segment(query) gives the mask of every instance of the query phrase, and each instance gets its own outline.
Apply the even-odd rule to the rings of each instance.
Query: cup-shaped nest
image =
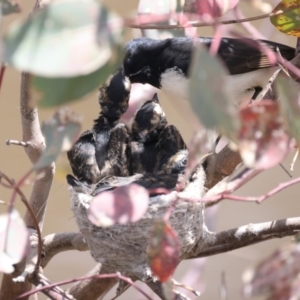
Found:
[[[96,261],[105,265],[105,269],[111,273],[119,271],[129,277],[145,281],[151,278],[151,274],[146,253],[153,229],[155,223],[163,218],[166,212],[174,200],[174,193],[152,197],[149,202],[148,210],[141,219],[134,223],[129,223],[125,225],[116,224],[105,228],[96,226],[89,221],[88,216],[88,212],[90,203],[93,199],[91,195],[77,192],[70,186],[71,198],[71,205],[77,224],[89,247],[91,255]],[[180,260],[186,258],[186,255],[198,250],[196,245],[199,245],[199,241],[205,232],[204,220],[203,216],[204,210],[204,204],[200,202],[196,202],[179,200],[173,210],[169,220],[172,227],[176,232],[180,243]]]

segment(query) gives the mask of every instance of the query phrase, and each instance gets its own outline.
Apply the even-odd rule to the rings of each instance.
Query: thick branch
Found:
[[[230,251],[274,238],[280,238],[297,234],[300,230],[300,217],[295,218],[292,218],[256,224],[250,224],[233,229],[216,233],[208,233],[205,244],[203,246],[203,240],[200,241],[200,244],[195,246],[195,248],[202,249],[196,254],[187,258],[196,258],[209,256]]]
[[[23,140],[28,146],[24,148],[26,153],[32,164],[36,163],[45,149],[45,141],[41,131],[38,115],[38,111],[37,108],[30,108],[30,101],[29,88],[30,81],[29,74],[23,73],[21,79],[21,99],[20,99],[22,127],[23,135]],[[49,166],[36,172],[36,177],[30,198],[30,203],[41,228],[42,228],[46,209],[46,204],[49,194],[54,174],[54,164]],[[28,227],[34,227],[30,216],[27,212],[25,216],[25,221]]]
[[[61,252],[71,250],[86,251],[88,250],[88,246],[83,237],[81,233],[75,233],[69,232],[71,233],[65,232],[67,233],[60,233],[52,234],[47,236],[43,239],[43,243],[44,255],[42,260],[41,265],[44,268],[55,255]]]
[[[75,299],[80,300],[86,300],[84,299],[95,300],[104,297],[107,292],[118,282],[118,278],[101,278],[103,279],[96,278],[92,278],[87,280],[78,282],[71,287],[67,292],[72,295]],[[101,264],[97,264],[88,274],[84,275],[87,277],[91,277],[98,274],[105,274],[106,272],[105,267],[101,268]]]
[[[41,132],[38,116],[38,112],[36,108],[30,108],[29,83],[29,75],[23,73],[21,80],[21,90],[20,101],[23,137],[23,141],[29,145],[24,148],[33,165],[37,161],[44,150],[45,146],[44,138]],[[53,179],[54,173],[54,163],[52,165],[36,172],[36,177],[30,198],[30,205],[34,213],[39,224],[40,229],[42,230],[46,207],[46,205]],[[0,299],[6,299],[4,300],[14,299],[20,294],[30,290],[30,285],[28,282],[20,283],[13,283],[11,275],[4,275],[2,281]],[[26,272],[34,271],[34,269],[37,258],[38,241],[36,233],[32,228],[34,228],[34,223],[29,213],[26,212],[24,220],[31,233],[30,240],[31,247],[27,259],[27,263],[25,268]],[[22,269],[20,264],[16,269]],[[14,276],[19,274],[19,272],[13,275]]]

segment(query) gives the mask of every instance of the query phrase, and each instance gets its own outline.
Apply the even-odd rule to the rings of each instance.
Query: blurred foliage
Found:
[[[0,271],[6,273],[12,273],[14,270],[14,265],[20,262],[27,251],[29,233],[25,224],[19,213],[14,208],[11,213],[5,213],[0,216]]]
[[[116,224],[127,224],[131,222],[137,222],[144,215],[147,210],[149,201],[149,195],[147,190],[143,187],[139,185],[135,184],[130,184],[132,185],[122,186],[117,188],[113,191],[102,192],[95,197],[94,198],[91,204],[89,212],[89,220],[97,226],[107,227]]]
[[[45,122],[42,126],[42,131],[45,138],[46,143],[46,147],[43,153],[36,164],[35,163],[34,169],[39,169],[51,164],[51,163],[55,161],[59,154],[63,151],[68,151],[72,146],[78,137],[80,132],[81,126],[81,122],[80,118],[69,109],[65,107],[63,107],[56,112],[52,118]]]
[[[175,270],[179,262],[180,250],[180,245],[179,240],[175,231],[167,221],[161,220],[154,224],[154,227],[151,239],[150,240],[147,251],[149,262],[150,267],[153,274],[158,277],[161,282],[166,282]]]
[[[278,76],[276,83],[276,87],[278,91],[279,95],[279,103],[281,112],[284,122],[285,126],[291,137],[294,137],[299,145],[300,143],[300,120],[299,118],[300,114],[299,91],[299,87],[292,79],[282,76]]]
[[[285,13],[279,14],[281,15],[271,16],[270,19],[271,23],[280,31],[288,35],[292,35],[298,37],[300,37],[300,22],[299,18],[300,10],[300,1],[298,0],[283,0],[274,8],[273,12],[279,11],[281,10]],[[287,11],[285,10],[295,7],[295,9]]]
[[[200,45],[195,48],[190,73],[191,78],[189,87],[188,89],[190,94],[189,97],[192,107],[204,126],[209,129],[215,129],[220,133],[234,140],[236,139],[239,122],[237,115],[237,111],[234,107],[230,95],[227,90],[227,76],[229,76],[228,72],[218,58],[211,56],[207,49]]]
[[[259,265],[252,269],[247,271],[244,276],[244,287],[243,292],[245,297],[251,297],[261,295],[265,295],[267,300],[276,300],[299,299],[300,295],[300,243],[296,244],[292,244],[286,247],[277,250],[268,257],[263,260]]]
[[[1,0],[0,2],[1,6],[1,10],[3,15],[8,15],[13,13],[17,13],[21,12],[21,6],[19,2],[17,1],[5,0]]]
[[[289,151],[290,139],[286,133],[283,126],[283,121],[279,111],[278,103],[271,101],[264,100],[263,102],[259,102],[245,108],[240,111],[241,128],[239,132],[238,143],[239,151],[246,166],[259,169],[265,169],[273,167],[277,165],[285,158]]]
[[[32,84],[40,93],[43,107],[57,105],[82,97],[102,83],[120,64],[121,51],[123,46],[122,42],[122,20],[95,0],[68,0],[64,1],[53,1],[33,14],[27,19],[12,26],[3,40],[4,52],[4,61],[21,70],[35,75]]]

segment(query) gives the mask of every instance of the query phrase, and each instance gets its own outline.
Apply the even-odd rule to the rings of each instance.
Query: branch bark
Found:
[[[86,251],[88,250],[88,246],[84,239],[83,235],[80,233],[66,232],[64,233],[59,233],[53,234],[46,236],[43,240],[43,245],[44,253],[43,258],[41,262],[41,267],[45,268],[51,259],[57,254],[61,252],[71,250]]]
[[[203,257],[214,255],[227,252],[274,238],[280,238],[297,234],[300,230],[300,217],[291,218],[256,224],[250,224],[229,230],[213,233],[207,232],[205,245],[202,238],[200,242],[194,249],[200,249],[196,255],[192,255],[186,258],[189,259]]]
[[[67,292],[72,295],[75,299],[80,300],[86,300],[84,299],[95,300],[104,297],[107,292],[118,282],[118,278],[103,278],[101,279],[97,278],[93,278],[88,280],[78,282],[71,287]],[[87,277],[99,274],[106,274],[105,266],[101,266],[101,264],[98,264],[86,275]]]
[[[20,101],[23,137],[23,141],[29,145],[24,148],[32,164],[36,163],[45,148],[45,143],[44,138],[41,132],[37,108],[31,108],[30,105],[29,80],[29,74],[23,73],[21,79],[21,90]],[[14,299],[19,295],[31,289],[30,283],[28,281],[15,283],[12,280],[14,277],[21,274],[25,266],[25,271],[29,273],[33,271],[37,257],[38,242],[36,233],[34,229],[34,223],[29,213],[27,211],[24,218],[25,223],[30,230],[30,250],[26,260],[26,264],[23,262],[16,267],[17,271],[11,275],[4,275],[1,286],[0,299],[7,300]],[[39,224],[40,230],[42,230],[46,210],[46,206],[53,179],[55,168],[54,164],[49,166],[36,172],[36,177],[29,201],[33,211]]]

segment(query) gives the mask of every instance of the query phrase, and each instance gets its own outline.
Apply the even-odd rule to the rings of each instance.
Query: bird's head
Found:
[[[104,85],[100,88],[99,99],[99,103],[101,107],[103,114],[111,118],[116,119],[120,117],[128,108],[128,104],[129,100],[131,84],[129,79],[124,74],[122,69],[114,74],[108,78]]]
[[[142,142],[150,142],[157,138],[158,134],[164,129],[167,124],[167,120],[166,119],[165,114],[160,105],[158,99],[157,94],[155,94],[152,100],[145,102],[142,106],[137,112],[134,119],[132,126],[132,133],[133,139]]]
[[[148,38],[140,38],[129,41],[125,46],[125,53],[123,61],[123,64],[125,75],[129,77],[131,83],[140,83],[144,84],[147,83],[158,88],[161,88],[160,81],[161,70],[162,64],[161,66],[160,58],[162,53],[169,43],[169,39],[163,40],[156,40]]]

